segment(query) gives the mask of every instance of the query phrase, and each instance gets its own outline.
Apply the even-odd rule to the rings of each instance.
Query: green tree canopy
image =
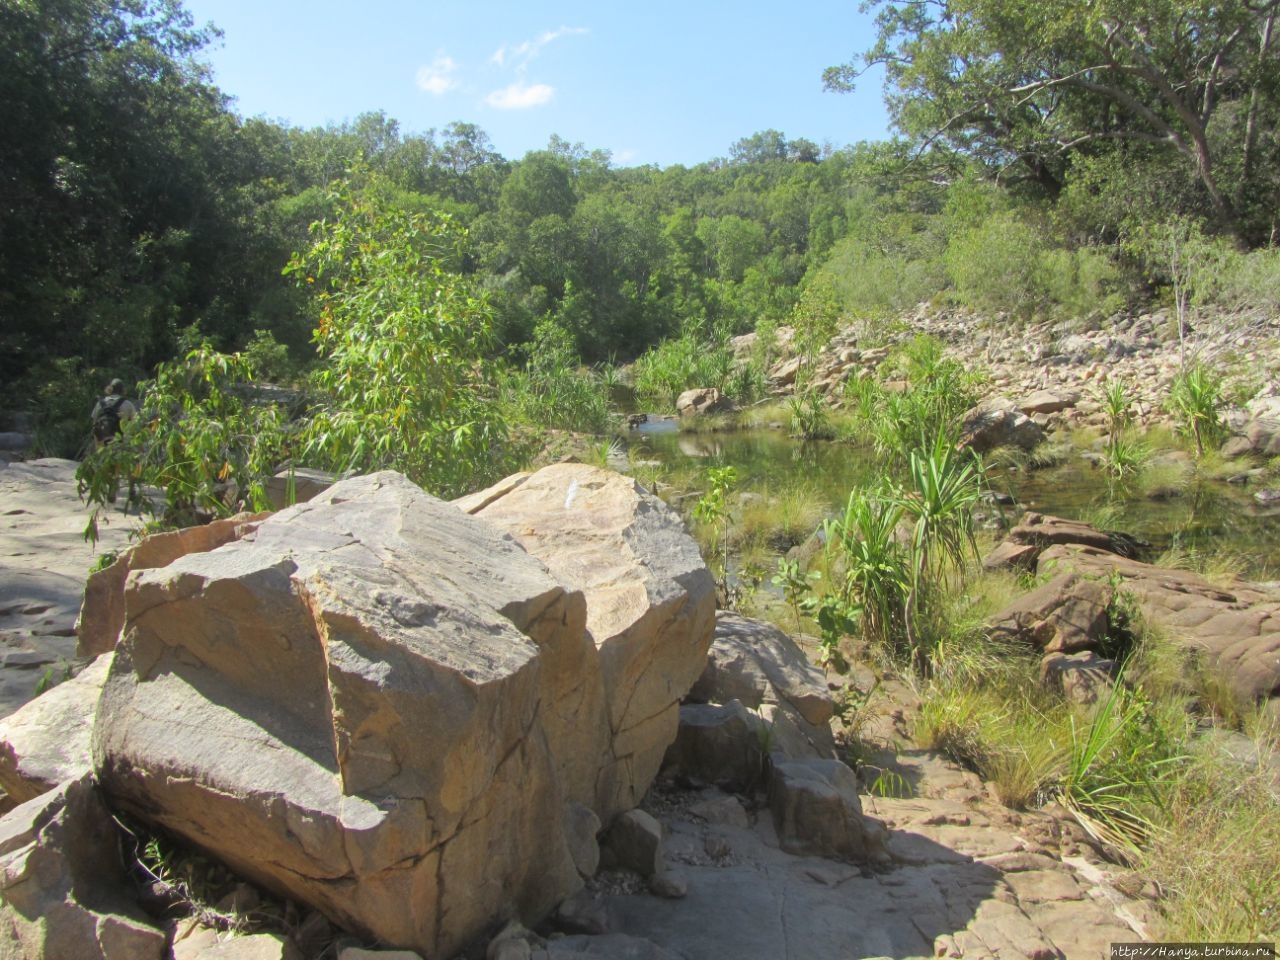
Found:
[[[1072,158],[1123,150],[1137,164],[1145,154],[1174,155],[1202,195],[1204,212],[1238,236],[1255,238],[1271,226],[1258,220],[1274,207],[1275,137],[1262,135],[1275,130],[1280,63],[1273,48],[1273,28],[1280,1],[1209,3],[1192,0],[1034,0],[1015,4],[997,0],[914,0],[902,3],[873,0],[867,5],[878,9],[879,42],[859,60],[827,69],[824,79],[828,89],[847,90],[869,65],[883,64],[892,118],[906,134],[929,141],[943,141],[1001,168],[1018,167],[1053,195],[1062,187]]]

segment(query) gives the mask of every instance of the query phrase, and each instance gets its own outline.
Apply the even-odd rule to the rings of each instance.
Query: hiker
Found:
[[[125,396],[125,383],[117,377],[107,385],[104,395],[96,404],[91,415],[93,435],[98,448],[112,441],[121,431],[123,423],[133,418],[138,413],[135,407]]]
[[[137,415],[137,409],[125,396],[125,383],[116,377],[106,387],[105,394],[96,404],[91,415],[92,431],[96,449],[100,450],[115,439],[121,432],[124,423]],[[119,475],[112,475],[109,481],[108,503],[116,503]],[[128,496],[125,505],[125,512],[136,497],[135,479],[130,472]]]

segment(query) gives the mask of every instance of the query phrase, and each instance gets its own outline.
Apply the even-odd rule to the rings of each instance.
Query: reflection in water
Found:
[[[1208,480],[1193,481],[1182,494],[1154,501],[1114,486],[1103,471],[1078,456],[1057,467],[1034,471],[993,472],[990,479],[994,490],[1013,496],[1016,506],[989,509],[992,521],[1014,522],[1026,508],[1123,530],[1151,542],[1157,555],[1170,547],[1188,553],[1229,552],[1239,557],[1238,573],[1254,579],[1280,578],[1280,504],[1261,504],[1253,498],[1254,489]],[[643,442],[644,456],[674,467],[693,464],[700,472],[713,465],[735,465],[743,491],[770,492],[802,484],[810,487],[829,504],[832,514],[843,507],[851,490],[876,485],[890,473],[890,467],[871,448],[839,443],[800,443],[775,430],[747,430],[710,434],[689,434],[646,430],[642,439],[630,433],[628,442]]]

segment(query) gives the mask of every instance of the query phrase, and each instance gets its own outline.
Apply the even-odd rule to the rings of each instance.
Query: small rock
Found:
[[[649,889],[657,896],[669,899],[680,899],[686,896],[688,889],[687,879],[677,872],[669,870],[662,870],[652,876],[649,881]]]
[[[283,935],[271,933],[258,933],[231,937],[221,941],[192,956],[192,960],[300,960],[297,950],[293,946]],[[393,957],[392,960],[409,960],[409,957]],[[379,955],[379,960],[387,959]]]
[[[654,817],[642,810],[634,809],[619,815],[614,821],[606,837],[606,842],[613,855],[612,861],[619,867],[633,871],[644,877],[650,877],[662,870],[662,826]]]
[[[532,953],[532,949],[529,943],[522,939],[509,939],[500,942],[487,960],[530,960]]]
[[[704,849],[708,856],[715,860],[724,860],[730,857],[732,853],[732,849],[727,839],[721,836],[712,834],[706,837],[704,841]]]
[[[1068,700],[1085,705],[1093,704],[1107,696],[1111,689],[1117,666],[1115,661],[1103,658],[1091,651],[1069,655],[1058,653],[1052,653],[1043,658],[1041,665],[1041,680],[1048,687],[1060,689]]]
[[[382,950],[351,946],[345,946],[338,951],[338,960],[424,960],[419,953],[408,950]]]
[[[750,818],[741,801],[732,796],[722,796],[690,805],[689,812],[709,823],[745,828],[750,825]]]
[[[486,960],[499,960],[499,952],[503,944],[510,942],[519,942],[527,944],[527,939],[532,936],[531,932],[518,921],[512,920],[505,925],[490,941],[486,950]]]
[[[563,901],[557,908],[552,920],[558,928],[569,933],[600,935],[608,932],[609,924],[607,906],[602,898],[586,890],[582,890]]]

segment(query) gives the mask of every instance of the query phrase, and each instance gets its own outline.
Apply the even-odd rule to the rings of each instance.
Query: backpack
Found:
[[[100,442],[105,442],[115,437],[121,431],[121,419],[119,415],[119,408],[125,398],[119,395],[105,396],[99,402],[95,411],[92,426],[94,438]]]

